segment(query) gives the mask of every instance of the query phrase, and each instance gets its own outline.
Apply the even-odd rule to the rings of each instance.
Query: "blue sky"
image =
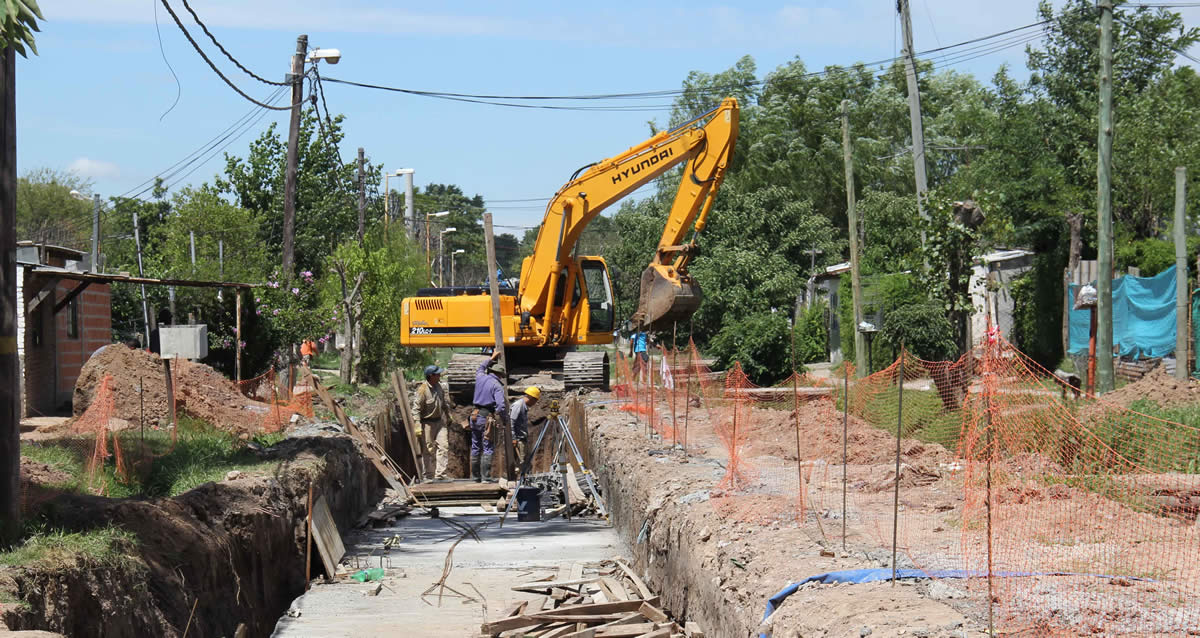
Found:
[[[725,5],[701,2],[625,2],[587,3],[481,2],[419,3],[360,0],[194,0],[192,6],[228,49],[251,69],[270,79],[283,79],[298,33],[308,33],[310,46],[340,48],[342,63],[321,69],[324,76],[410,88],[509,94],[570,94],[675,89],[690,70],[721,71],[747,53],[756,59],[760,76],[797,56],[811,69],[896,55],[899,35],[893,0],[863,0],[775,2],[745,0]],[[102,196],[122,194],[183,158],[255,108],[231,91],[203,63],[156,0],[42,0],[46,20],[38,37],[39,56],[18,62],[18,170],[46,167],[75,171],[92,179]],[[647,120],[667,121],[669,99],[646,100],[654,112],[559,112],[464,104],[326,84],[330,110],[348,116],[342,154],[348,160],[359,146],[388,169],[415,167],[417,184],[454,183],[491,201],[549,197],[579,166],[615,154],[648,136]],[[916,50],[946,45],[1036,21],[1035,1],[912,0]],[[986,80],[1005,61],[1024,77],[1024,51],[1020,45],[955,67]],[[537,201],[493,204],[498,225],[533,226],[544,212]],[[261,98],[272,90],[239,72],[208,45],[209,54],[246,92]],[[271,112],[225,150],[244,156],[249,142],[272,121],[286,128],[286,114]],[[224,165],[220,153],[176,185],[209,181]],[[177,106],[176,83],[163,60],[155,25],[156,5],[163,49],[182,86]],[[171,3],[203,45],[207,42],[177,0]],[[1189,25],[1200,23],[1200,9],[1185,12]]]

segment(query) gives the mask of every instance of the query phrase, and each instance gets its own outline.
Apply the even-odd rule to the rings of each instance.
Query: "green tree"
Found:
[[[425,279],[424,250],[402,233],[384,233],[381,227],[374,227],[360,246],[357,242],[344,242],[330,257],[326,269],[329,273],[321,283],[323,305],[330,320],[336,322],[337,330],[343,330],[345,309],[342,288],[335,261],[343,265],[348,288],[361,277],[361,336],[359,369],[356,376],[360,380],[375,381],[383,378],[387,371],[399,366],[410,366],[424,361],[427,357],[422,351],[403,347],[400,342],[403,299],[414,295]]]
[[[16,219],[18,239],[82,249],[90,247],[93,205],[91,199],[92,182],[72,173],[40,168],[28,172],[17,180],[17,199]],[[70,194],[77,190],[86,201],[82,201]]]
[[[0,50],[12,46],[22,57],[27,57],[26,46],[36,55],[37,51],[33,33],[39,31],[37,20],[45,20],[35,0],[6,0],[0,7]]]

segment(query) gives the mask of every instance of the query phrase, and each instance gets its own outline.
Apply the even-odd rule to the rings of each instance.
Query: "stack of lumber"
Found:
[[[532,601],[524,600],[512,605],[495,618],[481,625],[481,634],[489,637],[570,638],[703,638],[704,633],[695,622],[689,622],[682,626],[672,621],[659,606],[659,597],[653,594],[625,561],[619,558],[596,563],[574,563],[565,578],[560,575],[514,585],[513,591],[543,595]]]
[[[483,503],[493,504],[499,499],[507,496],[507,489],[496,483],[483,482],[479,484],[469,480],[458,480],[453,481],[413,484],[410,491],[417,504],[424,507],[443,506],[464,506],[479,505]]]

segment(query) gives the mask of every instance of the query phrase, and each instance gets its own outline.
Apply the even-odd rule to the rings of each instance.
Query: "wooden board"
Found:
[[[634,571],[623,559],[618,558],[613,560],[634,584],[638,591],[640,596],[644,599],[650,600],[651,596],[650,591],[641,579],[636,574]]]
[[[336,576],[336,568],[345,554],[345,548],[324,496],[321,496],[314,505],[312,516],[312,527],[313,537],[323,564],[327,577],[331,579]]]
[[[402,422],[412,455],[415,467],[416,475],[418,479],[422,478],[424,469],[423,464],[422,453],[415,435],[416,425],[411,410],[411,406],[403,371],[397,370],[390,375],[391,383],[398,403]]]
[[[412,486],[412,494],[424,498],[459,498],[477,500],[494,500],[506,494],[506,490],[495,483],[477,483],[468,480],[426,483]]]
[[[407,499],[411,497],[408,488],[400,481],[401,473],[394,463],[374,438],[366,435],[352,422],[341,407],[333,399],[329,393],[314,376],[310,375],[310,384],[315,390],[321,400],[333,412],[335,417],[345,430],[349,434],[362,444],[364,453],[392,488]]]
[[[566,606],[555,609],[484,623],[481,627],[481,633],[491,635],[514,629],[529,627],[556,621],[583,622],[607,622],[614,619],[607,616],[616,614],[621,617],[638,609],[644,601],[637,600],[613,602],[585,605]],[[646,602],[657,604],[659,599],[655,597]]]

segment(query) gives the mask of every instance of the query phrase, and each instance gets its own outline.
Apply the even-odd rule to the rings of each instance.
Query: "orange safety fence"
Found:
[[[725,469],[710,498],[719,514],[758,524],[795,524],[804,534],[865,552],[881,565],[927,570],[962,569],[977,577],[947,582],[987,610],[998,634],[1035,636],[1086,633],[1179,636],[1200,623],[1200,429],[1091,397],[1075,400],[1077,393],[995,334],[956,361],[925,361],[904,352],[887,368],[858,379],[849,363],[838,365],[826,379],[798,373],[769,388],[755,386],[736,362],[724,373],[706,369],[694,344],[678,350],[663,349],[641,375],[618,355],[618,395],[631,400],[623,406],[664,442],[675,439],[686,453],[706,455]]]

